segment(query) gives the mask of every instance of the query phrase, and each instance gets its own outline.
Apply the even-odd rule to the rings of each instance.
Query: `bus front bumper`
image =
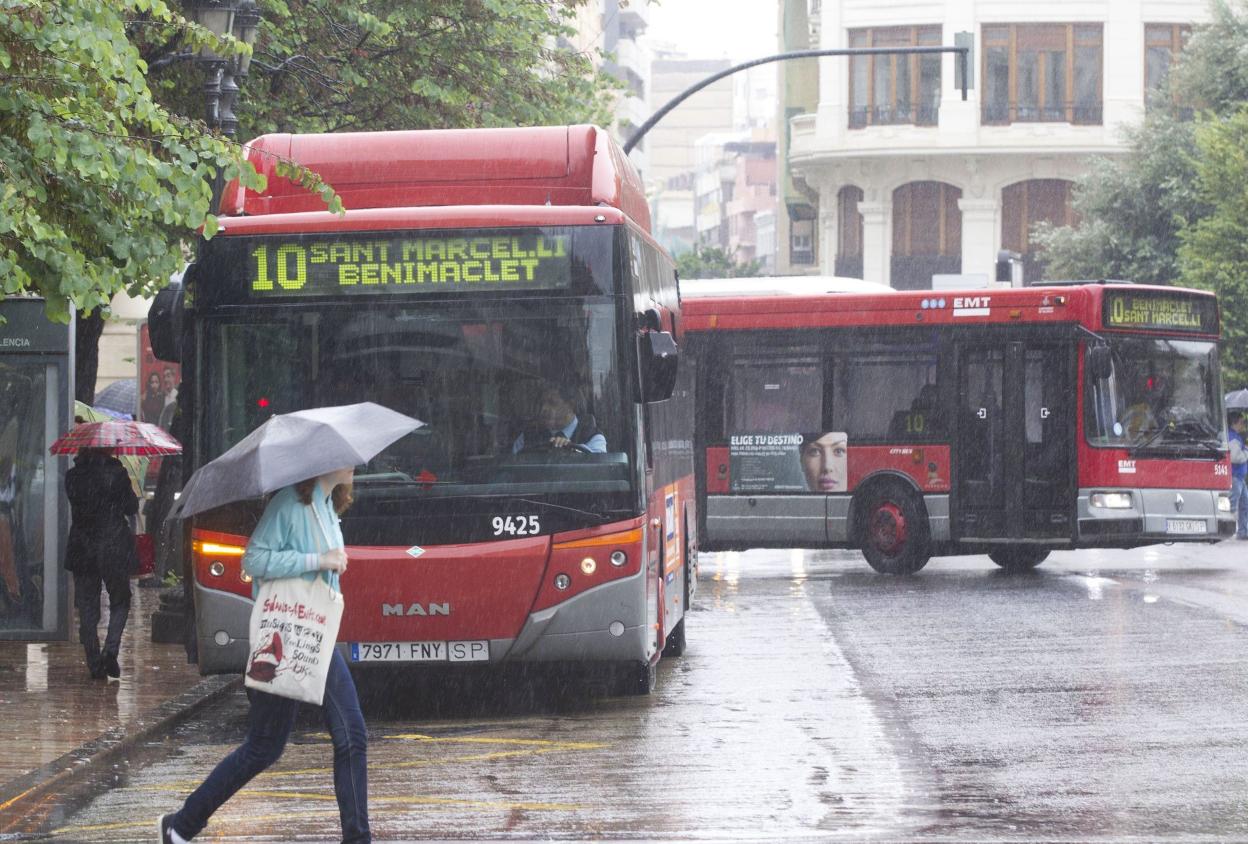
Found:
[[[1220,506],[1220,500],[1230,501],[1227,492],[1204,489],[1147,489],[1115,487],[1080,488],[1078,503],[1079,544],[1125,547],[1162,542],[1214,542],[1234,535],[1236,522],[1226,503]]]
[[[651,649],[647,645],[649,631],[644,621],[646,609],[641,573],[588,590],[553,607],[531,614],[515,639],[489,639],[489,662],[520,661],[639,661],[648,659]],[[201,587],[196,583],[197,640],[200,674],[215,674],[241,671],[246,666],[252,601],[233,594]],[[351,663],[349,643],[339,641],[338,648]],[[376,663],[381,666],[394,666],[401,663]]]

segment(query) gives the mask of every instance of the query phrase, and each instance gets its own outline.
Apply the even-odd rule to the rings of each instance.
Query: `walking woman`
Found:
[[[339,576],[348,566],[338,517],[351,503],[353,468],[344,468],[283,488],[273,496],[248,543],[242,562],[244,570],[253,577],[253,598],[261,580],[290,577],[323,578],[335,590],[339,589]],[[204,829],[213,813],[240,789],[279,758],[294,725],[300,702],[247,688],[250,705],[248,733],[242,744],[218,764],[202,785],[189,795],[178,812],[160,817],[160,842],[174,844],[191,840]],[[331,659],[322,707],[333,745],[334,786],[339,808],[344,843],[371,842],[367,804],[366,731],[354,683],[342,655],[335,650]]]
[[[90,677],[98,679],[121,676],[117,658],[131,603],[130,577],[138,570],[138,558],[130,518],[137,512],[138,502],[126,470],[116,457],[99,448],[80,448],[73,466],[66,474],[65,487],[71,510],[71,523],[64,567],[73,575],[80,636]],[[98,640],[101,589],[107,589],[109,601],[109,620],[103,651]]]

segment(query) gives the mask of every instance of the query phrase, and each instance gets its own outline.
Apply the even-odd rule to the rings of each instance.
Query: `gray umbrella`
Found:
[[[103,388],[95,397],[93,404],[96,408],[115,413],[128,415],[132,417],[136,413],[138,405],[137,388],[137,380],[133,378],[124,378],[116,381]]]
[[[349,405],[317,408],[273,416],[222,455],[197,470],[187,482],[170,516],[184,518],[230,502],[252,498],[333,470],[365,463],[389,445],[425,423],[370,402]]]
[[[1225,406],[1227,410],[1248,410],[1248,387],[1230,392],[1225,397]]]

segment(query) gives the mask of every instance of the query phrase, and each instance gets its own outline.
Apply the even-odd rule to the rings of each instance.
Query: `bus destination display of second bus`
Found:
[[[1199,297],[1163,294],[1148,292],[1107,291],[1104,300],[1104,323],[1107,328],[1124,328],[1213,334],[1217,332],[1217,318],[1216,301],[1211,297]]]
[[[571,237],[565,234],[525,233],[515,235],[370,238],[366,240],[272,241],[259,242],[249,253],[248,288],[253,296],[266,297],[401,293],[501,289],[515,290],[568,288],[571,277]]]

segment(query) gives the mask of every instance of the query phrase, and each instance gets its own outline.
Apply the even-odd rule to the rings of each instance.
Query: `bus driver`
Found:
[[[546,385],[540,393],[536,412],[528,428],[517,437],[512,446],[512,454],[527,450],[576,448],[590,453],[606,453],[606,437],[598,430],[594,416],[587,414],[583,420],[576,414],[576,390],[566,385],[550,383]]]

